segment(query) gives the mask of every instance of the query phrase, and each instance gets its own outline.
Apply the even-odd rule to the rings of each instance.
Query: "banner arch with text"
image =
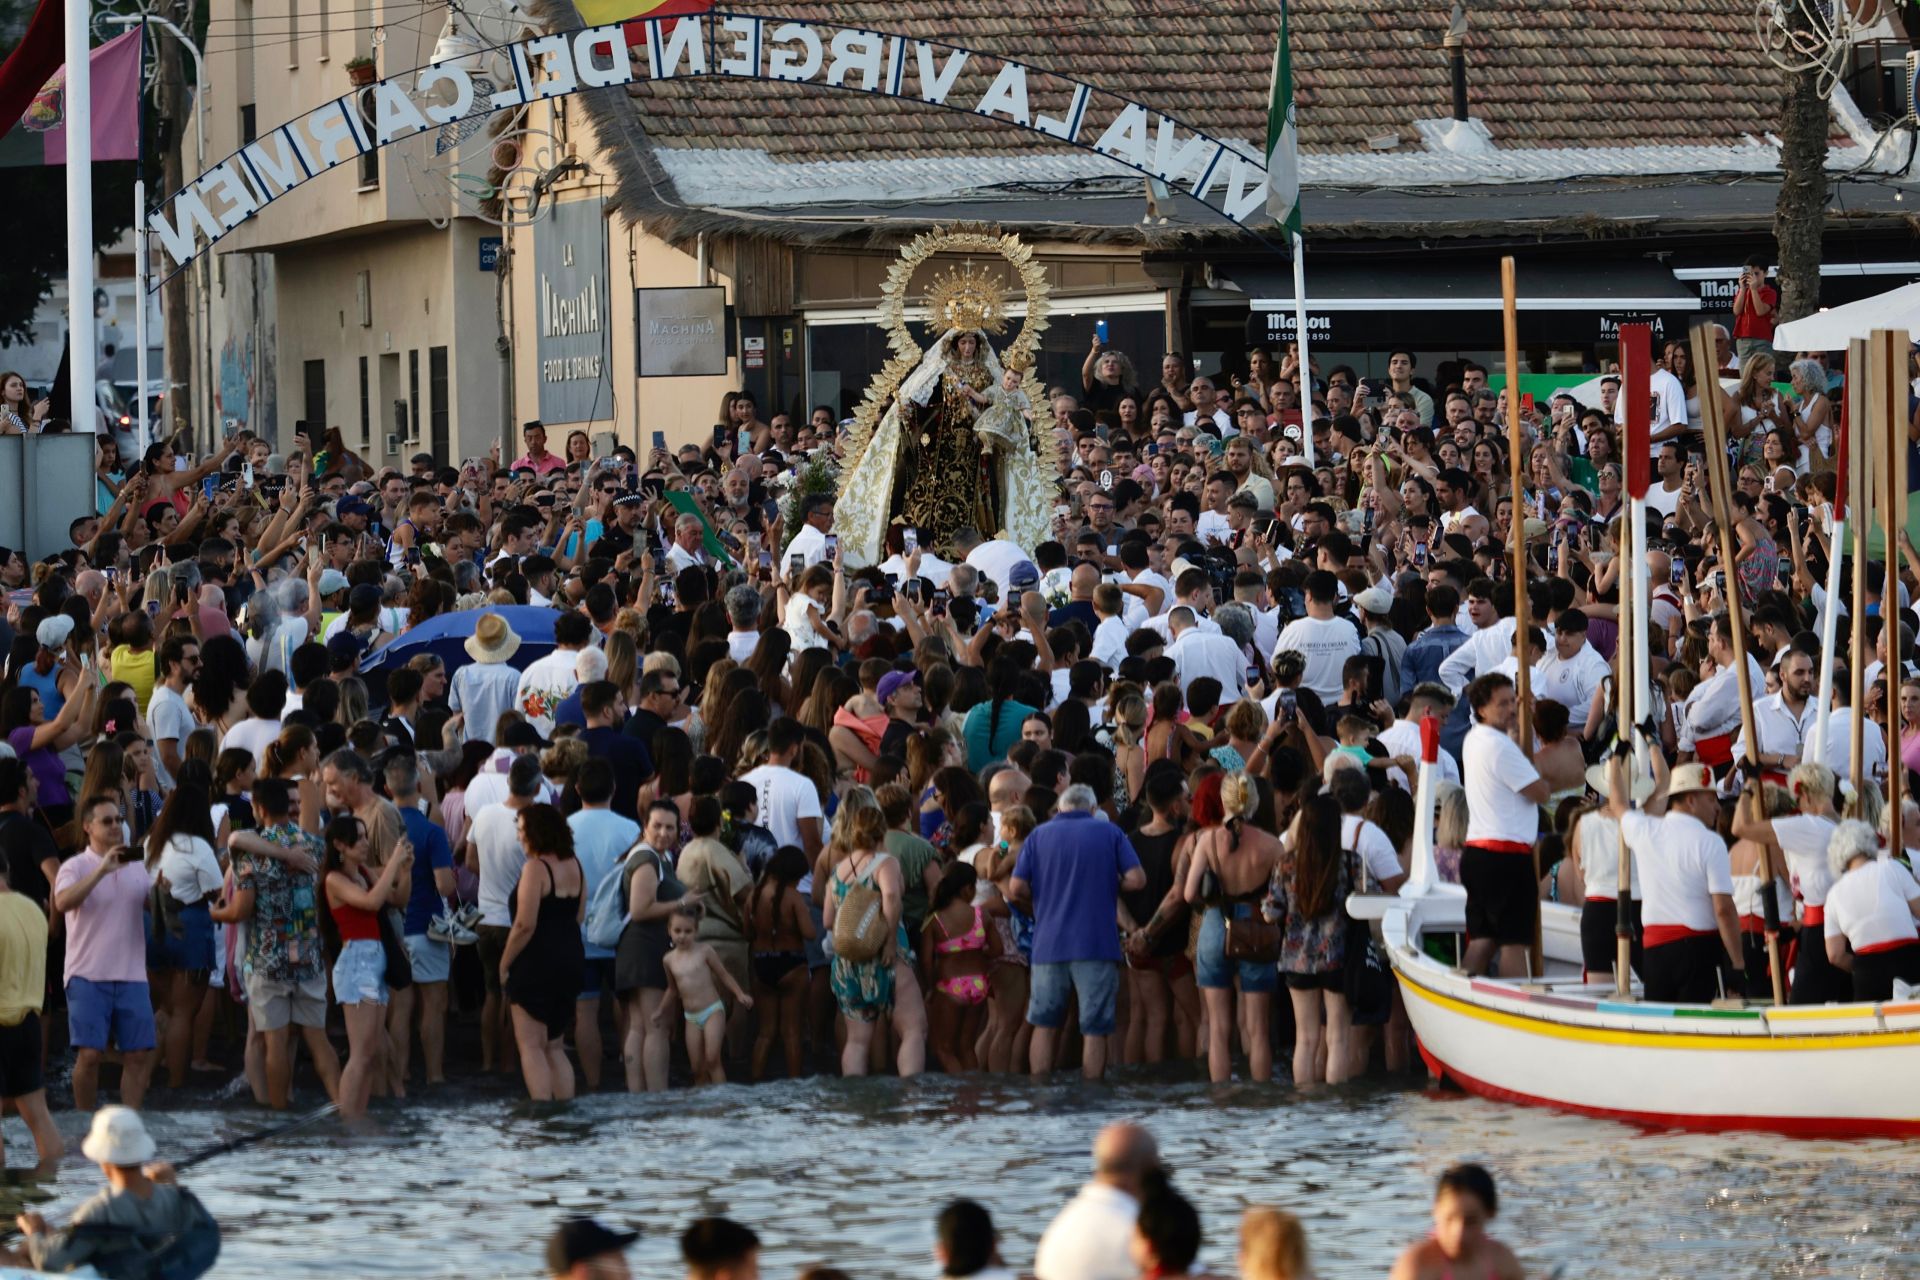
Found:
[[[784,82],[926,103],[1011,124],[1100,155],[1169,186],[1245,228],[1266,221],[1267,172],[1259,157],[1138,102],[1018,60],[908,36],[828,23],[712,12],[698,16],[638,21],[543,34],[487,49],[511,68],[512,82],[500,88],[452,61],[432,64],[360,86],[259,137],[146,211],[146,227],[169,263],[150,280],[150,292],[266,207],[319,175],[391,143],[527,104],[635,82],[713,76]],[[969,86],[985,80],[985,91],[959,93],[962,72],[972,67]]]

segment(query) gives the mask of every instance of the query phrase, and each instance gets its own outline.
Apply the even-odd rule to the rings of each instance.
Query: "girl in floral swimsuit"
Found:
[[[925,969],[923,978],[934,993],[929,1003],[931,1047],[948,1074],[980,1069],[976,1047],[987,1018],[988,971],[1001,946],[999,931],[988,928],[981,908],[973,904],[978,874],[968,863],[958,862],[946,871],[932,897],[921,954]]]

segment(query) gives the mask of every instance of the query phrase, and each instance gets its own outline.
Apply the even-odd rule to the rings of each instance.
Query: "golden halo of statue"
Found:
[[[1016,274],[1027,307],[1020,333],[1001,355],[1004,366],[1024,371],[1034,368],[1040,340],[1049,324],[1050,292],[1045,267],[1019,236],[982,223],[935,227],[909,242],[889,271],[882,287],[883,319],[893,357],[876,376],[856,410],[846,454],[849,470],[859,457],[902,382],[914,370],[924,355],[908,325],[910,285],[917,270],[941,253],[994,254],[1006,261]],[[949,324],[949,312],[962,319],[961,309],[979,307],[979,314],[997,325],[987,331],[997,333],[1004,327],[1005,289],[992,278],[974,274],[970,283],[963,272],[951,271],[936,280],[927,297],[936,327],[987,327]],[[1043,465],[1051,466],[1057,456],[1051,431],[1036,431],[1036,447]],[[983,282],[1000,298],[989,313]]]

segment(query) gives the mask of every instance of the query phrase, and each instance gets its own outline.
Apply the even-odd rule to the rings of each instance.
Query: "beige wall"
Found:
[[[276,254],[278,382],[282,427],[306,415],[305,364],[315,359],[326,362],[327,424],[340,427],[350,448],[362,452],[359,358],[368,358],[372,423],[362,456],[375,465],[397,463],[431,443],[431,347],[448,347],[449,450],[442,463],[483,454],[500,433],[499,367],[494,356],[494,277],[478,269],[477,237],[485,228],[463,221],[444,231],[426,227],[396,229],[380,235],[306,246]],[[420,393],[411,433],[389,453],[385,437],[395,431],[393,400],[411,399],[410,351],[419,351]],[[360,297],[364,277],[368,307],[363,313]]]

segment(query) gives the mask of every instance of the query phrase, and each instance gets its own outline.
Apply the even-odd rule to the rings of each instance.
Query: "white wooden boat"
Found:
[[[1920,1001],[1783,1007],[1670,1005],[1617,999],[1611,979],[1589,984],[1579,975],[1576,918],[1572,967],[1566,979],[1555,978],[1557,963],[1541,981],[1475,979],[1425,953],[1422,938],[1464,929],[1464,898],[1455,886],[1435,886],[1416,896],[1354,898],[1354,915],[1381,919],[1384,941],[1424,1059],[1435,1074],[1481,1096],[1649,1125],[1713,1130],[1758,1129],[1800,1136],[1920,1135],[1920,1105],[1912,1086],[1920,1074]],[[1549,941],[1549,960],[1566,952]],[[1546,936],[1565,933],[1549,919]]]

